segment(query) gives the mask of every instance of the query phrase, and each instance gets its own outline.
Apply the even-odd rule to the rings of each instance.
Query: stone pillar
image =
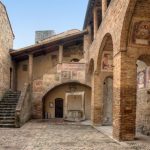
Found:
[[[102,0],[102,17],[103,19],[105,15],[107,10],[107,0]]]
[[[28,77],[29,83],[32,88],[33,78],[33,54],[29,54],[29,63],[28,67],[29,65]]]
[[[64,118],[67,119],[68,113],[68,93],[65,94],[64,109]]]
[[[82,98],[82,108],[83,116],[82,116],[84,120],[85,118],[85,92],[80,93],[79,96],[81,94]]]
[[[91,106],[91,118],[93,125],[100,125],[102,122],[102,96],[103,98],[102,94],[101,96],[102,92],[100,78],[99,74],[96,72],[94,72],[92,78],[92,91]]]
[[[59,45],[59,63],[62,63],[63,59],[63,45]]]
[[[119,52],[114,58],[114,76],[113,74],[114,80],[114,85],[113,90],[114,88],[113,94],[114,92],[113,99],[113,137],[119,141],[134,140],[135,136],[136,124],[136,87],[137,83],[136,78],[137,80],[136,65],[136,59],[134,58],[135,57],[127,56],[126,52]]]
[[[95,40],[96,36],[98,28],[98,12],[97,7],[94,7],[93,12],[93,16],[94,30],[94,38]]]

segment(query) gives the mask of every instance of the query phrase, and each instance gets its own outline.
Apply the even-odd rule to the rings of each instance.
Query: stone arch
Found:
[[[121,33],[120,44],[121,51],[125,51],[127,50],[128,38],[129,34],[129,30],[131,23],[133,15],[133,14],[137,0],[129,0],[127,10],[126,10],[123,22],[123,25]]]
[[[85,83],[75,81],[71,81],[69,82],[65,82],[56,84],[52,86],[44,92],[43,96],[42,97],[42,101],[43,99],[49,92],[58,87],[62,85],[71,84],[75,84],[73,83],[85,86],[91,88],[91,86]]]
[[[102,124],[103,116],[103,99],[104,79],[108,76],[112,76],[113,72],[112,73],[113,65],[109,63],[113,61],[113,44],[112,37],[110,33],[107,33],[104,37],[99,50],[99,53],[96,59],[98,61],[94,63],[96,64],[95,71],[93,76],[92,89],[92,100],[93,120],[93,124]],[[105,66],[103,69],[102,64],[102,62]],[[103,57],[107,58],[107,60],[104,60]],[[110,59],[111,57],[112,61],[110,61],[109,57]],[[109,68],[111,68],[112,66],[112,69]],[[104,51],[105,53],[103,53]],[[106,57],[105,55],[106,54]]]
[[[99,51],[97,58],[97,62],[95,63],[97,63],[96,70],[97,72],[101,72],[101,67],[102,63],[101,65],[102,60],[102,56],[104,51],[112,51],[113,53],[113,39],[111,34],[110,33],[106,33],[102,41]]]
[[[91,94],[91,87],[89,85],[73,81],[75,82],[67,82],[59,84],[56,85],[50,88],[45,93],[42,98],[42,106],[43,104],[42,110],[43,114],[43,118],[48,118],[48,119],[52,117],[53,118],[54,118],[56,109],[55,108],[55,100],[58,99],[62,99],[64,102],[63,107],[64,113],[63,118],[65,118],[66,111],[65,107],[66,109],[65,99],[66,101],[66,93],[70,93],[73,90],[74,93],[80,92],[78,93],[84,92],[85,98],[85,115],[86,119],[90,119],[90,110],[87,109],[90,109],[90,104],[91,98],[90,100]],[[78,100],[76,98],[77,102],[78,104]],[[47,114],[49,115],[44,115]],[[44,117],[47,116],[49,117]],[[74,103],[73,105],[75,105]]]
[[[149,23],[150,15],[150,2],[147,0],[129,0],[127,8],[125,11],[125,14],[122,27],[120,41],[120,51],[127,51],[127,46],[129,46],[129,44],[133,44],[132,42],[132,38],[134,37],[131,37],[133,33],[134,29],[133,26],[134,28],[134,24],[135,22],[144,21],[148,21]]]

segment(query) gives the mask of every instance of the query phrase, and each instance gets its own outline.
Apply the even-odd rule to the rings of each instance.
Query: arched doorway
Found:
[[[64,100],[61,98],[56,98],[55,101],[55,118],[63,118],[64,114],[63,116],[64,113],[63,112],[64,104]]]
[[[113,92],[113,81],[112,77],[107,77],[104,82],[104,93],[103,98],[104,96],[103,101],[103,119],[102,124],[106,126],[111,126],[112,124],[112,108]]]

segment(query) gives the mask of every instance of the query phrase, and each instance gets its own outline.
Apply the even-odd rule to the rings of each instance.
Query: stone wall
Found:
[[[62,83],[71,82],[76,82],[85,83],[85,65],[83,62],[83,45],[81,44],[77,44],[79,45],[75,45],[64,47],[63,56],[63,61],[62,63],[58,63],[59,53],[59,51],[57,50],[38,57],[34,57],[33,62],[33,96],[32,94],[33,102],[33,117],[36,118],[42,118],[42,99],[44,95],[45,94],[52,88]],[[28,60],[24,60],[26,61],[21,61],[17,63],[17,90],[22,91],[24,84],[28,82]],[[72,59],[79,59],[79,62],[71,62]]]
[[[60,83],[59,70],[61,66],[58,62],[59,53],[57,49],[57,51],[51,52],[41,56],[35,57],[34,56],[33,65],[33,81],[39,80],[37,82],[40,80],[48,80],[47,78],[52,81],[51,82],[52,86],[54,84]],[[69,63],[73,63],[70,61],[75,58],[75,59],[79,59],[79,61],[82,61],[83,57],[83,47],[80,43],[79,45],[75,45],[67,47],[64,48],[63,57],[63,62],[61,62],[65,64]],[[25,82],[28,82],[28,60],[24,60],[26,61],[21,61],[17,63],[17,88],[18,90],[22,90]],[[83,70],[84,72],[84,68],[82,68]],[[47,84],[49,84],[50,83],[45,83]],[[64,71],[66,70],[61,70]]]
[[[7,14],[6,10],[2,3],[0,1],[0,97],[2,96],[4,92],[10,88],[10,72],[11,62],[11,58],[9,54],[9,50],[13,47],[13,35],[9,20]]]

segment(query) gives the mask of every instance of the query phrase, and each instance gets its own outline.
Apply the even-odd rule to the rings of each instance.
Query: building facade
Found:
[[[88,6],[84,23],[83,31],[76,30],[72,30],[53,36],[28,47],[22,48],[17,50],[13,50],[13,34],[6,10],[2,3],[0,6],[1,23],[0,30],[1,34],[0,38],[1,62],[1,97],[8,90],[21,91],[15,114],[18,126],[23,125],[29,118],[40,119],[63,118],[64,120],[75,121],[91,120],[93,125],[113,125],[113,137],[118,140],[133,140],[136,135],[136,131],[140,132],[146,135],[150,135],[150,100],[149,96],[150,92],[149,88],[150,76],[149,66],[150,62],[150,0],[89,0]]]

